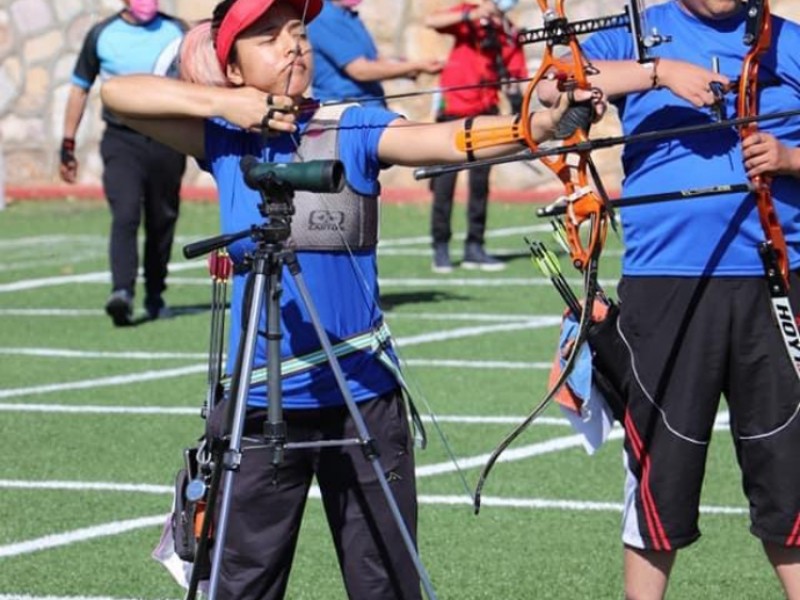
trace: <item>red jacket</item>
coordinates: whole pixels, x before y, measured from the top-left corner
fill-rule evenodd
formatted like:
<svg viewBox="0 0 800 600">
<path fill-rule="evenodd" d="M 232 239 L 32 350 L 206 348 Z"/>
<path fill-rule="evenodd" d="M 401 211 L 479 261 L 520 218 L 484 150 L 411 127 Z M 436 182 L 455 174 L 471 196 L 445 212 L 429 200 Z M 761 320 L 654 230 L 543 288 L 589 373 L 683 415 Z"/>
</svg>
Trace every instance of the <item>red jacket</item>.
<svg viewBox="0 0 800 600">
<path fill-rule="evenodd" d="M 515 38 L 516 32 L 506 19 L 505 26 L 501 23 L 462 22 L 439 29 L 440 33 L 454 35 L 455 43 L 440 77 L 440 85 L 444 88 L 497 81 L 502 78 L 527 78 L 527 70 L 523 53 Z M 487 87 L 443 92 L 437 114 L 441 117 L 462 117 L 495 112 L 499 103 L 499 87 Z M 447 10 L 460 13 L 476 7 L 474 3 L 464 3 Z M 498 73 L 498 52 L 507 73 Z M 497 43 L 492 45 L 492 31 Z"/>
</svg>

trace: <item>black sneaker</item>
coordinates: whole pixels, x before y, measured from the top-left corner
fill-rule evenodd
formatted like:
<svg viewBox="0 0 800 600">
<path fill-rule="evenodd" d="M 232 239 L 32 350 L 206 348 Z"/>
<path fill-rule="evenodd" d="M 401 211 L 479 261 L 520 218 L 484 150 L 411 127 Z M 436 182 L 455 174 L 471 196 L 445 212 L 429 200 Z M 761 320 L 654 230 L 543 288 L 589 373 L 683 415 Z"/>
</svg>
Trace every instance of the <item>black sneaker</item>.
<svg viewBox="0 0 800 600">
<path fill-rule="evenodd" d="M 174 316 L 170 308 L 164 303 L 163 299 L 159 297 L 154 300 L 149 299 L 145 299 L 144 306 L 146 312 L 150 320 L 165 319 L 171 318 Z"/>
<path fill-rule="evenodd" d="M 449 254 L 449 248 L 447 243 L 435 243 L 433 246 L 433 255 L 432 272 L 442 274 L 451 273 L 453 270 L 453 266 Z"/>
<path fill-rule="evenodd" d="M 506 268 L 505 263 L 487 254 L 483 246 L 477 243 L 468 243 L 465 247 L 463 260 L 461 266 L 466 269 L 488 271 L 500 271 Z"/>
<path fill-rule="evenodd" d="M 133 316 L 133 295 L 127 290 L 122 289 L 112 292 L 105 305 L 105 311 L 111 318 L 115 326 L 119 327 L 131 325 Z"/>
</svg>

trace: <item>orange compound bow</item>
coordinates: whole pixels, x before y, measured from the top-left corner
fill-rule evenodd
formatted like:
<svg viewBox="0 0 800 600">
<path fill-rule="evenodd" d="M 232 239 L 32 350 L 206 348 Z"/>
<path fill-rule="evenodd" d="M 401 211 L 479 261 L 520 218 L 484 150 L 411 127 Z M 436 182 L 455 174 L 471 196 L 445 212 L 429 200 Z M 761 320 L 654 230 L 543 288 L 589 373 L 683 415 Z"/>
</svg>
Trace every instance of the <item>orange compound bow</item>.
<svg viewBox="0 0 800 600">
<path fill-rule="evenodd" d="M 529 117 L 532 97 L 537 85 L 545 78 L 554 79 L 560 92 L 566 92 L 571 104 L 558 126 L 555 136 L 567 148 L 575 148 L 576 161 L 566 153 L 540 157 L 541 162 L 559 178 L 566 190 L 562 200 L 566 206 L 566 221 L 564 228 L 571 260 L 584 276 L 585 306 L 593 306 L 599 290 L 597 278 L 599 261 L 612 213 L 611 205 L 592 158 L 587 132 L 595 115 L 590 101 L 572 103 L 574 92 L 578 90 L 593 90 L 588 76 L 597 72 L 584 55 L 577 38 L 578 34 L 629 25 L 637 40 L 637 49 L 641 38 L 639 34 L 637 5 L 631 1 L 627 14 L 575 23 L 569 23 L 564 11 L 564 0 L 556 0 L 554 9 L 550 0 L 536 0 L 544 14 L 544 28 L 520 32 L 519 42 L 546 41 L 546 49 L 539 69 L 526 89 L 522 103 L 521 120 L 510 128 L 493 128 L 479 134 L 465 127 L 465 136 L 457 141 L 468 154 L 478 148 L 521 140 L 535 154 L 540 145 L 532 136 Z M 560 375 L 545 396 L 519 425 L 504 438 L 491 454 L 480 474 L 473 498 L 476 514 L 480 509 L 482 489 L 492 469 L 502 454 L 513 442 L 548 406 L 572 373 L 592 323 L 592 310 L 583 310 L 573 346 Z M 563 57 L 556 56 L 555 48 L 561 46 L 568 48 Z M 589 223 L 585 245 L 581 233 L 582 225 Z"/>
<path fill-rule="evenodd" d="M 577 34 L 607 28 L 625 26 L 630 20 L 626 14 L 583 22 L 583 28 L 569 22 L 564 11 L 564 0 L 555 0 L 555 7 L 551 9 L 552 0 L 537 0 L 544 17 L 544 25 L 542 29 L 520 31 L 518 38 L 519 43 L 547 42 L 540 67 L 527 86 L 522 99 L 521 118 L 511 126 L 480 128 L 473 128 L 468 124 L 456 139 L 456 147 L 469 155 L 479 149 L 521 142 L 535 153 L 540 144 L 534 139 L 529 118 L 536 86 L 544 79 L 556 79 L 559 92 L 566 92 L 571 99 L 575 90 L 592 90 L 589 75 L 597 72 L 584 57 L 577 38 Z M 589 151 L 576 151 L 577 163 L 567 154 L 540 158 L 541 162 L 559 178 L 565 189 L 564 199 L 568 205 L 567 234 L 572 262 L 579 270 L 584 271 L 594 250 L 602 247 L 607 231 L 610 205 Z M 594 116 L 590 100 L 571 105 L 556 135 L 565 147 L 588 141 L 587 132 Z M 592 220 L 591 230 L 585 245 L 579 233 L 582 224 Z M 562 57 L 556 56 L 555 48 L 564 46 L 568 51 Z"/>
</svg>

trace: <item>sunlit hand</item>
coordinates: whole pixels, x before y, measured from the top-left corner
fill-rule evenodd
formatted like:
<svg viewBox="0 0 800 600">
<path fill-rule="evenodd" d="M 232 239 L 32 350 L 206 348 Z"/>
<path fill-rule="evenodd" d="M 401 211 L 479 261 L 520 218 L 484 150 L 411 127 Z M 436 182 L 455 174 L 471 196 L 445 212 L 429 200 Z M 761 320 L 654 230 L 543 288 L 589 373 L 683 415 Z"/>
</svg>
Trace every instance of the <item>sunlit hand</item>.
<svg viewBox="0 0 800 600">
<path fill-rule="evenodd" d="M 794 165 L 796 161 L 796 150 L 788 147 L 779 141 L 774 135 L 760 131 L 747 136 L 744 140 L 742 146 L 745 167 L 748 177 L 752 178 L 756 176 L 790 174 L 794 172 Z"/>
<path fill-rule="evenodd" d="M 719 83 L 725 91 L 730 88 L 730 79 L 709 69 L 703 68 L 687 62 L 667 59 L 660 59 L 658 64 L 657 71 L 659 86 L 668 88 L 675 94 L 697 107 L 711 106 L 715 104 L 717 100 L 712 90 L 712 83 Z"/>
<path fill-rule="evenodd" d="M 411 77 L 415 77 L 422 73 L 431 74 L 437 74 L 443 70 L 444 62 L 440 60 L 425 59 L 423 60 L 415 61 L 414 66 L 416 67 L 410 75 Z"/>
</svg>

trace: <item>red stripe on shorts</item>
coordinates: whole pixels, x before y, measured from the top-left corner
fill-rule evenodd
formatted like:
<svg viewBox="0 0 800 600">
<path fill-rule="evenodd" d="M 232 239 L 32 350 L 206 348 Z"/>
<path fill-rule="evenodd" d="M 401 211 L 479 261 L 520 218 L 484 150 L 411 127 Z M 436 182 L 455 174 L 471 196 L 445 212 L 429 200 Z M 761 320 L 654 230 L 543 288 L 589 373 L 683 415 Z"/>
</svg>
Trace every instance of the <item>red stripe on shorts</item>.
<svg viewBox="0 0 800 600">
<path fill-rule="evenodd" d="M 625 420 L 625 428 L 634 451 L 635 457 L 642 467 L 641 494 L 642 502 L 645 512 L 645 517 L 650 535 L 653 540 L 655 550 L 663 550 L 668 551 L 672 549 L 668 538 L 664 530 L 649 484 L 651 465 L 649 455 L 645 453 L 642 443 L 629 412 L 626 411 Z"/>
<path fill-rule="evenodd" d="M 786 542 L 786 546 L 796 546 L 800 545 L 800 514 L 798 514 L 792 532 L 788 538 Z"/>
</svg>

